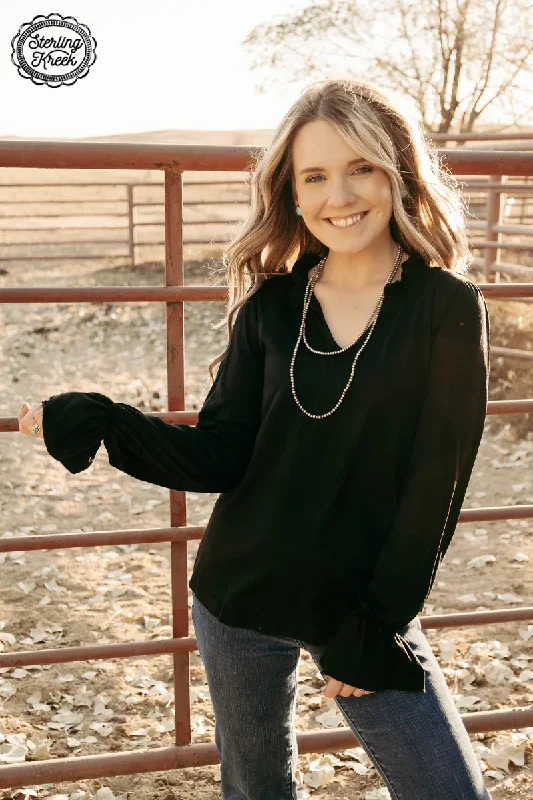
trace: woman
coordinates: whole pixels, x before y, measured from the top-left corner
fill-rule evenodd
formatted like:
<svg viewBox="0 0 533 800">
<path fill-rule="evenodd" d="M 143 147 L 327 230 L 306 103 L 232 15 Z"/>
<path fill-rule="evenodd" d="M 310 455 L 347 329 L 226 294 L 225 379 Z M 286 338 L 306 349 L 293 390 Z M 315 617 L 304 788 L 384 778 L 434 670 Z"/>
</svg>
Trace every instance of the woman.
<svg viewBox="0 0 533 800">
<path fill-rule="evenodd" d="M 66 392 L 19 412 L 20 430 L 43 436 L 48 452 L 74 474 L 89 467 L 103 439 L 111 465 L 141 480 L 184 491 L 220 492 L 199 548 L 189 586 L 193 592 L 192 616 L 213 702 L 223 800 L 296 798 L 297 745 L 294 724 L 300 647 L 307 649 L 327 682 L 326 696 L 333 697 L 395 799 L 410 800 L 476 800 L 489 798 L 471 743 L 417 616 L 430 592 L 437 569 L 452 539 L 482 436 L 488 396 L 489 319 L 482 293 L 465 275 L 470 260 L 462 199 L 453 178 L 439 167 L 438 156 L 415 123 L 387 95 L 363 81 L 327 80 L 309 88 L 286 114 L 253 169 L 251 209 L 243 230 L 227 251 L 229 343 L 216 376 L 194 426 L 169 424 L 95 392 Z"/>
</svg>

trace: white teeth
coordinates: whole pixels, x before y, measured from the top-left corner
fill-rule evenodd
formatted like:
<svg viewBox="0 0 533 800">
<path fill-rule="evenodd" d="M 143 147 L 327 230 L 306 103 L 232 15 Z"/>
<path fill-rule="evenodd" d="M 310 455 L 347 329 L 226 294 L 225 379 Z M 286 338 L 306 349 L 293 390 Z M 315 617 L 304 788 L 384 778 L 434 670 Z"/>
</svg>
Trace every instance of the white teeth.
<svg viewBox="0 0 533 800">
<path fill-rule="evenodd" d="M 330 218 L 330 223 L 338 227 L 347 227 L 352 225 L 361 220 L 366 212 L 362 212 L 361 214 L 347 218 L 348 219 L 342 219 L 334 220 Z"/>
</svg>

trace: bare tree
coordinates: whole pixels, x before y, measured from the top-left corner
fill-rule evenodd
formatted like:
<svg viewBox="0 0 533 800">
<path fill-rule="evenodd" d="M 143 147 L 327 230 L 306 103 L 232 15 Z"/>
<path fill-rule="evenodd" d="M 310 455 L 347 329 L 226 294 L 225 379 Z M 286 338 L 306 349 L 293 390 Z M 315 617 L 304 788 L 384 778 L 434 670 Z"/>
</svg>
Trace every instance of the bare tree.
<svg viewBox="0 0 533 800">
<path fill-rule="evenodd" d="M 510 125 L 517 124 L 531 112 L 530 100 L 533 69 L 533 2 L 529 0 L 391 0 L 387 3 L 377 0 L 329 0 L 312 4 L 299 12 L 276 18 L 253 29 L 242 43 L 252 57 L 251 69 L 266 69 L 266 79 L 256 87 L 261 92 L 278 77 L 285 83 L 305 79 L 311 82 L 329 77 L 364 77 L 411 99 L 426 130 L 433 132 L 471 132 L 482 115 L 495 121 L 503 108 L 511 117 Z"/>
</svg>

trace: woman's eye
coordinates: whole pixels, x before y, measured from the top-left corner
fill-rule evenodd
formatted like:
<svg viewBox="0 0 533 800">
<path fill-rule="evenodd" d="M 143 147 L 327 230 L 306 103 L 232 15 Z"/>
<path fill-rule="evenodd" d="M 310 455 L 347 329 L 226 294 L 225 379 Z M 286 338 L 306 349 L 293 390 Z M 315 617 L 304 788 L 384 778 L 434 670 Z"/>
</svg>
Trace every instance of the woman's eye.
<svg viewBox="0 0 533 800">
<path fill-rule="evenodd" d="M 359 167 L 351 174 L 356 174 L 361 170 L 363 170 L 368 173 L 368 172 L 372 172 L 372 167 L 368 165 L 364 165 L 364 166 Z M 322 175 L 316 174 L 317 175 L 312 175 L 307 177 L 305 180 L 306 183 L 312 182 L 316 182 L 311 179 L 319 177 L 323 177 Z"/>
</svg>

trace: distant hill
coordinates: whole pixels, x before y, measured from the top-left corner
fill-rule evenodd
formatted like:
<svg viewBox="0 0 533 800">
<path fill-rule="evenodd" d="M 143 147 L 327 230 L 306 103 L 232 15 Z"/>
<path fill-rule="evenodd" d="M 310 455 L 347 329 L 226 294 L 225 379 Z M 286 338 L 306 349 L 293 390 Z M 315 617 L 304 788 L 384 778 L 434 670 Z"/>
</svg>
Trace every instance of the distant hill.
<svg viewBox="0 0 533 800">
<path fill-rule="evenodd" d="M 23 140 L 46 141 L 104 142 L 129 142 L 173 144 L 217 144 L 240 145 L 255 144 L 264 145 L 269 143 L 275 129 L 200 130 L 190 129 L 166 129 L 168 130 L 145 131 L 78 138 L 53 136 L 49 137 L 0 135 L 0 139 L 6 141 Z M 494 124 L 490 125 L 481 125 L 475 129 L 477 133 L 533 133 L 533 128 L 528 130 L 525 126 L 506 126 L 503 132 L 501 126 Z"/>
<path fill-rule="evenodd" d="M 3 141 L 20 141 L 29 140 L 38 141 L 91 142 L 95 143 L 110 142 L 124 142 L 170 144 L 208 144 L 231 145 L 255 145 L 264 146 L 270 141 L 274 129 L 226 130 L 217 131 L 180 129 L 176 130 L 150 131 L 109 135 L 94 137 L 71 138 L 67 137 L 36 137 L 0 136 Z"/>
</svg>

